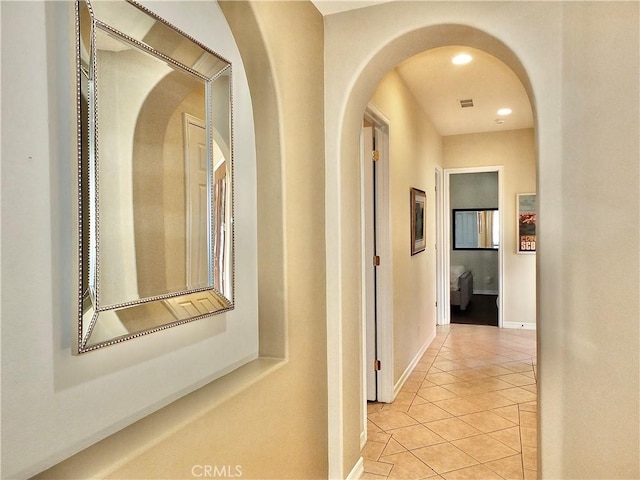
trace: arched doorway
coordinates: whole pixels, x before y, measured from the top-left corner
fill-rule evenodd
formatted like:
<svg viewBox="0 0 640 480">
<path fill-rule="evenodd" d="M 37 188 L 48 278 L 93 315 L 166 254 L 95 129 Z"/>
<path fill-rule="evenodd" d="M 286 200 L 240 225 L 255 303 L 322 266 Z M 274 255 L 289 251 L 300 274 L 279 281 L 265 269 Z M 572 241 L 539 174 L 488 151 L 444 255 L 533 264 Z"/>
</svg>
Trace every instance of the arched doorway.
<svg viewBox="0 0 640 480">
<path fill-rule="evenodd" d="M 424 50 L 449 45 L 467 45 L 491 54 L 511 68 L 521 81 L 529 97 L 535 113 L 535 104 L 532 87 L 521 61 L 509 47 L 495 37 L 479 29 L 463 25 L 447 24 L 418 28 L 370 49 L 369 62 L 360 68 L 354 68 L 352 82 L 346 82 L 347 94 L 341 94 L 328 85 L 326 117 L 338 118 L 335 131 L 327 126 L 327 192 L 337 190 L 340 195 L 326 195 L 326 219 L 333 218 L 333 222 L 327 222 L 328 277 L 335 271 L 336 278 L 328 278 L 327 288 L 328 334 L 341 340 L 343 355 L 334 355 L 332 342 L 329 343 L 328 361 L 330 385 L 339 377 L 342 389 L 330 389 L 329 410 L 336 408 L 343 412 L 341 425 L 329 425 L 329 476 L 346 476 L 348 466 L 353 464 L 349 459 L 357 449 L 350 434 L 359 430 L 353 421 L 360 421 L 361 415 L 351 415 L 354 402 L 352 388 L 346 386 L 360 383 L 361 374 L 344 367 L 360 361 L 346 354 L 360 339 L 358 329 L 354 327 L 352 319 L 359 318 L 358 304 L 361 292 L 360 283 L 344 280 L 356 277 L 361 266 L 353 259 L 362 257 L 350 255 L 358 233 L 350 221 L 359 218 L 359 192 L 355 185 L 359 185 L 358 158 L 358 140 L 363 112 L 375 89 L 385 73 L 402 61 Z"/>
</svg>

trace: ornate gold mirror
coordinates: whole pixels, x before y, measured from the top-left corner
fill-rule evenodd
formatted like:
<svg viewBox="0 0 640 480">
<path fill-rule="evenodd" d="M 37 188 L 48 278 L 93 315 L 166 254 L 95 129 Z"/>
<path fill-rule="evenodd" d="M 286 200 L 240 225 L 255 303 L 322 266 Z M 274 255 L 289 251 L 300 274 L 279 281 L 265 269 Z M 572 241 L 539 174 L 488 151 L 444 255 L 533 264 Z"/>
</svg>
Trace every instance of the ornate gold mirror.
<svg viewBox="0 0 640 480">
<path fill-rule="evenodd" d="M 82 353 L 232 309 L 234 304 L 234 266 L 231 63 L 132 0 L 81 0 L 76 2 L 78 149 L 77 181 L 78 235 L 78 300 L 77 331 L 74 336 L 74 354 Z"/>
</svg>

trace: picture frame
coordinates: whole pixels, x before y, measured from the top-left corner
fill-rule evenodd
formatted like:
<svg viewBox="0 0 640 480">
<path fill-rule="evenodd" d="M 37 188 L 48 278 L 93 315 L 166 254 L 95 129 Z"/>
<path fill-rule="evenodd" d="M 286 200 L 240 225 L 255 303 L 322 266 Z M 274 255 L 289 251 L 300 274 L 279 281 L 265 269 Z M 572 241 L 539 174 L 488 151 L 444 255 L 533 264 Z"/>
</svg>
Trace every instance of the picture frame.
<svg viewBox="0 0 640 480">
<path fill-rule="evenodd" d="M 517 235 L 516 247 L 518 254 L 536 254 L 536 225 L 537 221 L 536 204 L 536 193 L 524 193 L 522 194 L 517 194 L 517 217 L 516 221 Z"/>
<path fill-rule="evenodd" d="M 412 256 L 426 249 L 426 195 L 425 191 L 412 187 L 410 190 L 410 207 L 411 252 Z"/>
</svg>

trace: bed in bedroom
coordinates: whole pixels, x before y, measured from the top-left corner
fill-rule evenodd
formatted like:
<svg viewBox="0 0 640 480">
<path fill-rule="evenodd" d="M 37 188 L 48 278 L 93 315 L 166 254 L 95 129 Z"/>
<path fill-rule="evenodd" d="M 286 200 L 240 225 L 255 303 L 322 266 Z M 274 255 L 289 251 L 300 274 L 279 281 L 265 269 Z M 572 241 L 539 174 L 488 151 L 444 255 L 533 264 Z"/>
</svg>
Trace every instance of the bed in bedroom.
<svg viewBox="0 0 640 480">
<path fill-rule="evenodd" d="M 450 305 L 460 306 L 460 310 L 465 310 L 467 307 L 473 293 L 473 274 L 469 269 L 463 266 L 451 266 L 450 271 Z"/>
</svg>

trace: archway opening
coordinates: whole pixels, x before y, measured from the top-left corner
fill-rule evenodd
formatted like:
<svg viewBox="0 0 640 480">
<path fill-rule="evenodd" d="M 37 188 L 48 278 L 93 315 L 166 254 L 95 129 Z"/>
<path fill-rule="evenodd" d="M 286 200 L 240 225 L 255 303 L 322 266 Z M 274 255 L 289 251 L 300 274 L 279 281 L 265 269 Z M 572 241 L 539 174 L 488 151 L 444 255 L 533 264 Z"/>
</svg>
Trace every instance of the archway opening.
<svg viewBox="0 0 640 480">
<path fill-rule="evenodd" d="M 339 179 L 341 218 L 359 218 L 359 207 L 360 195 L 358 190 L 353 191 L 352 187 L 360 182 L 359 173 L 353 166 L 358 165 L 359 153 L 359 138 L 363 114 L 385 75 L 403 61 L 421 52 L 449 45 L 463 45 L 486 52 L 507 65 L 520 81 L 530 102 L 533 113 L 535 130 L 535 101 L 529 79 L 521 62 L 511 49 L 495 37 L 475 28 L 462 25 L 439 25 L 421 28 L 398 37 L 380 48 L 361 69 L 344 100 L 337 129 L 336 162 L 328 165 L 329 182 L 334 171 Z M 352 313 L 345 300 L 352 295 L 359 297 L 362 289 L 355 289 L 351 286 L 341 287 L 341 299 L 335 303 L 342 315 L 333 319 L 329 316 L 329 329 L 335 328 L 346 338 L 357 334 L 351 325 L 342 324 L 342 318 L 347 318 Z M 327 224 L 328 251 L 333 241 L 338 252 L 346 250 L 350 229 L 343 221 L 334 238 L 331 231 L 332 226 Z M 341 259 L 341 270 L 343 277 L 354 275 L 362 266 L 354 261 Z M 392 365 L 386 367 L 395 369 L 395 381 L 407 380 L 401 378 L 409 369 Z M 433 334 L 427 331 L 428 343 L 435 337 L 435 309 L 433 315 Z M 328 312 L 332 311 L 331 292 L 328 292 Z M 332 215 L 332 201 L 327 199 L 328 210 L 327 215 Z M 332 156 L 331 145 L 328 145 L 327 157 Z M 433 170 L 430 170 L 430 187 L 433 182 Z M 534 150 L 536 142 L 534 133 L 531 138 Z M 351 380 L 345 375 L 342 380 L 345 384 Z M 361 376 L 353 381 L 363 382 Z M 392 119 L 391 131 L 393 136 L 394 127 Z M 367 424 L 361 420 L 361 428 Z M 364 401 L 362 409 L 367 409 Z M 345 419 L 345 429 L 349 420 Z M 365 368 L 364 362 L 360 364 Z"/>
</svg>

